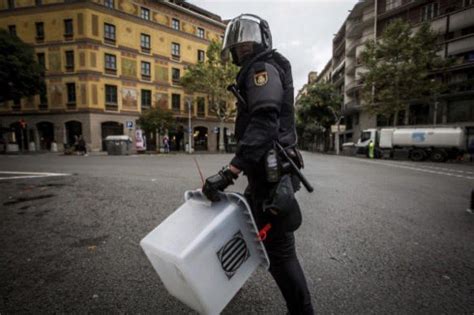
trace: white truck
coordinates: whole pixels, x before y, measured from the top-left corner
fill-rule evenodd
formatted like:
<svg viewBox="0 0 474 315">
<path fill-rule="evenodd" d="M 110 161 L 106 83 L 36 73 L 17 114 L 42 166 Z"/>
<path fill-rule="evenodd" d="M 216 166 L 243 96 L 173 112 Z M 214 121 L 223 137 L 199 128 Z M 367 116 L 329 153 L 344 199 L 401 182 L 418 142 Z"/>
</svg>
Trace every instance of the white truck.
<svg viewBox="0 0 474 315">
<path fill-rule="evenodd" d="M 357 154 L 367 154 L 370 141 L 375 144 L 375 157 L 393 158 L 396 155 L 405 155 L 413 161 L 422 161 L 426 159 L 436 162 L 444 162 L 449 159 L 454 159 L 463 154 L 466 150 L 466 140 L 465 129 L 458 127 L 436 127 L 432 128 L 392 128 L 370 129 L 362 131 L 361 136 L 356 146 L 356 150 Z"/>
</svg>

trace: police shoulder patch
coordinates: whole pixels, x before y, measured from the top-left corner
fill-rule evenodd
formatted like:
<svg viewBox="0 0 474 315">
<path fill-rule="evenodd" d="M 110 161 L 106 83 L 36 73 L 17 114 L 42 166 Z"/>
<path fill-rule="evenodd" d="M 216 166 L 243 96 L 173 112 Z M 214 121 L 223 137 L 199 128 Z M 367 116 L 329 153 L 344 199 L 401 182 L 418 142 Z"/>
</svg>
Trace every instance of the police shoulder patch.
<svg viewBox="0 0 474 315">
<path fill-rule="evenodd" d="M 267 71 L 261 71 L 263 72 L 259 72 L 254 75 L 254 82 L 256 86 L 263 86 L 267 84 L 268 80 L 268 76 Z"/>
</svg>

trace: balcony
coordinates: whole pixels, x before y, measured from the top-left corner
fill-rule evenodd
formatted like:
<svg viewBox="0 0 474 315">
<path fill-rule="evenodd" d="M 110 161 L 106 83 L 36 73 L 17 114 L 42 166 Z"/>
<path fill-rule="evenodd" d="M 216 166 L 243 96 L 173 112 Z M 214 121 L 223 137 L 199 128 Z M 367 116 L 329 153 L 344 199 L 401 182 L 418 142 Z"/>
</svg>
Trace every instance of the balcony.
<svg viewBox="0 0 474 315">
<path fill-rule="evenodd" d="M 346 35 L 346 38 L 356 38 L 360 37 L 362 33 L 363 27 L 362 19 L 358 19 L 358 20 L 353 21 L 348 28 Z"/>
<path fill-rule="evenodd" d="M 11 106 L 11 110 L 14 112 L 20 112 L 21 110 L 21 104 L 19 103 L 13 103 Z"/>
<path fill-rule="evenodd" d="M 105 106 L 105 110 L 108 111 L 118 111 L 118 104 L 114 103 L 106 103 Z"/>
<path fill-rule="evenodd" d="M 362 88 L 362 84 L 360 80 L 353 80 L 353 81 L 346 85 L 345 88 L 346 93 L 351 93 L 361 88 Z"/>
<path fill-rule="evenodd" d="M 450 19 L 449 32 L 454 32 L 452 31 L 460 30 L 464 28 L 472 26 L 472 21 L 474 21 L 474 7 L 470 6 L 472 7 L 465 8 L 467 9 L 455 13 L 450 16 Z"/>
<path fill-rule="evenodd" d="M 77 110 L 77 106 L 75 102 L 68 102 L 66 105 L 67 110 Z"/>
<path fill-rule="evenodd" d="M 469 79 L 471 80 L 466 80 L 449 84 L 449 94 L 447 95 L 457 96 L 466 95 L 474 93 L 474 79 Z"/>
<path fill-rule="evenodd" d="M 457 38 L 449 42 L 447 48 L 447 52 L 449 56 L 455 55 L 473 50 L 474 44 L 474 34 L 470 34 L 462 37 Z"/>
<path fill-rule="evenodd" d="M 358 40 L 353 40 L 349 45 L 346 50 L 346 56 L 350 57 L 354 57 L 356 54 L 356 46 L 357 48 L 360 44 L 360 41 Z"/>
</svg>

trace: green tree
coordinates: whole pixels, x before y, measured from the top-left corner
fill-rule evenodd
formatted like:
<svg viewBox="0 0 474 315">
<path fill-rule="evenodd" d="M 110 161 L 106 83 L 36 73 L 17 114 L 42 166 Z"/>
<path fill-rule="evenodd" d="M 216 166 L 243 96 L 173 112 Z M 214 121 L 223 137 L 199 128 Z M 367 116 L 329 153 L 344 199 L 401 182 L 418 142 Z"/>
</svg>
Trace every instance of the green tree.
<svg viewBox="0 0 474 315">
<path fill-rule="evenodd" d="M 34 95 L 38 94 L 42 86 L 42 74 L 44 70 L 37 62 L 35 56 L 34 49 L 16 36 L 12 36 L 8 31 L 0 28 L 0 100 L 6 100 L 19 99 L 22 97 Z"/>
<path fill-rule="evenodd" d="M 433 101 L 433 96 L 439 94 L 444 91 L 445 87 L 441 80 L 434 80 L 433 71 L 441 70 L 447 65 L 447 61 L 438 56 L 437 34 L 432 31 L 428 23 L 423 23 L 414 35 L 410 24 L 398 18 L 388 25 L 377 42 L 371 40 L 366 44 L 365 49 L 361 54 L 361 62 L 367 71 L 361 75 L 362 85 L 362 97 L 366 109 L 372 114 L 382 115 L 386 118 L 395 117 L 398 112 L 407 109 L 410 103 L 415 100 L 428 102 Z"/>
<path fill-rule="evenodd" d="M 160 136 L 165 130 L 174 128 L 176 123 L 174 116 L 172 111 L 158 107 L 154 107 L 149 109 L 142 112 L 140 116 L 137 120 L 137 124 L 144 130 L 147 132 L 150 132 L 154 134 L 158 133 L 158 144 L 160 147 Z"/>
<path fill-rule="evenodd" d="M 228 101 L 234 98 L 231 93 L 227 91 L 227 86 L 233 83 L 239 69 L 234 65 L 230 63 L 225 63 L 220 59 L 221 43 L 216 41 L 212 41 L 207 50 L 206 56 L 206 60 L 195 65 L 190 66 L 186 73 L 181 79 L 181 83 L 185 89 L 191 92 L 200 92 L 206 94 L 209 106 L 209 110 L 216 115 L 220 122 L 220 127 L 219 150 L 224 151 L 224 123 L 235 116 L 236 110 L 231 101 Z"/>
<path fill-rule="evenodd" d="M 313 83 L 307 85 L 307 92 L 299 98 L 296 104 L 296 113 L 297 129 L 299 132 L 299 136 L 305 144 L 311 144 L 317 137 L 322 137 L 324 142 L 324 150 L 327 151 L 329 147 L 329 142 L 330 128 L 341 115 L 341 110 L 342 98 L 331 83 Z"/>
</svg>

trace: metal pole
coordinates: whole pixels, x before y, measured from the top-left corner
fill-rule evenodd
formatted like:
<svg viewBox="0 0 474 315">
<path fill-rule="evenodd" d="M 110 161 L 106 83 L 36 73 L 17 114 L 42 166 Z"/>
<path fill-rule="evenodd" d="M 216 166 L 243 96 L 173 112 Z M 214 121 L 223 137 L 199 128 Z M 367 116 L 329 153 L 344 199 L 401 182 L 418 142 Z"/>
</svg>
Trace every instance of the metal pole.
<svg viewBox="0 0 474 315">
<path fill-rule="evenodd" d="M 343 116 L 342 115 L 338 116 L 335 111 L 332 107 L 328 107 L 332 112 L 334 116 L 336 123 L 335 142 L 336 155 L 340 155 L 339 142 L 340 126 L 340 122 Z"/>
<path fill-rule="evenodd" d="M 191 154 L 192 150 L 192 135 L 191 118 L 191 100 L 189 99 L 187 100 L 188 108 L 188 153 Z"/>
</svg>

